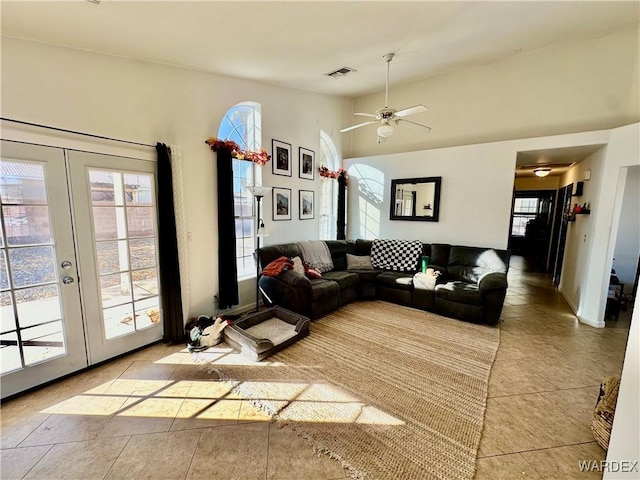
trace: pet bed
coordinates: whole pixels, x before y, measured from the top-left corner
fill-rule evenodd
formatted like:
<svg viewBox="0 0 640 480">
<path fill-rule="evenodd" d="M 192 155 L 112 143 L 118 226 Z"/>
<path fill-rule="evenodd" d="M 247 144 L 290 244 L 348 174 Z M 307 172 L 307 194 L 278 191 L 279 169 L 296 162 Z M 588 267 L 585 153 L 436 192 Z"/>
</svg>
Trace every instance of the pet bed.
<svg viewBox="0 0 640 480">
<path fill-rule="evenodd" d="M 310 322 L 308 318 L 277 306 L 250 314 L 235 321 L 224 329 L 225 343 L 238 350 L 244 355 L 255 361 L 259 361 L 285 348 L 308 335 Z"/>
</svg>

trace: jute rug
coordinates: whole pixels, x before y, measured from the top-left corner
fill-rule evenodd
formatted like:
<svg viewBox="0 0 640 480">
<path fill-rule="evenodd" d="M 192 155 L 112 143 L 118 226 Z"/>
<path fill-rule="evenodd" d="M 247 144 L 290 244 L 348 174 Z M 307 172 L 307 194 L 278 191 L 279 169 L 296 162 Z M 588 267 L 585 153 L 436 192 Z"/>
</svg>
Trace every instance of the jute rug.
<svg viewBox="0 0 640 480">
<path fill-rule="evenodd" d="M 352 303 L 313 323 L 310 335 L 281 352 L 258 363 L 247 362 L 243 365 L 209 363 L 208 367 L 219 373 L 222 380 L 233 382 L 236 392 L 276 417 L 274 421 L 288 424 L 311 443 L 316 452 L 328 454 L 348 468 L 353 478 L 407 480 L 444 479 L 472 479 L 483 426 L 490 371 L 499 343 L 499 329 L 457 321 L 422 311 L 380 301 Z"/>
</svg>

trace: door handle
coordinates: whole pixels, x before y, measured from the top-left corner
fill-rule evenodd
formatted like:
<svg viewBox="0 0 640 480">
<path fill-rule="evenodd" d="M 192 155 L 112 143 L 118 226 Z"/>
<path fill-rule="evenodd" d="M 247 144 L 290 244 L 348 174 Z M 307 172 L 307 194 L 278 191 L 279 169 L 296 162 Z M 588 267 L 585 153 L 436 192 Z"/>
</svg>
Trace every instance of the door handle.
<svg viewBox="0 0 640 480">
<path fill-rule="evenodd" d="M 69 261 L 63 261 L 61 264 L 61 268 L 65 269 L 66 270 L 70 269 L 72 267 L 72 263 Z"/>
<path fill-rule="evenodd" d="M 63 279 L 63 283 L 66 285 L 68 285 L 74 283 L 74 279 L 73 278 L 69 276 L 65 276 Z"/>
</svg>

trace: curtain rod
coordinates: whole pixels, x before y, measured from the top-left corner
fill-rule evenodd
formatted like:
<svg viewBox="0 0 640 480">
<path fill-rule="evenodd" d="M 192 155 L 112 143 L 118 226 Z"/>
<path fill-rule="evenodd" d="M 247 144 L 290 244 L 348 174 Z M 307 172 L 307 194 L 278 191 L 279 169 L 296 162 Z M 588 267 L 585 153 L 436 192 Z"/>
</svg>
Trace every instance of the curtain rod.
<svg viewBox="0 0 640 480">
<path fill-rule="evenodd" d="M 113 141 L 128 144 L 141 146 L 154 148 L 157 146 L 148 144 L 132 141 L 97 135 L 83 132 L 71 130 L 55 127 L 39 124 L 23 121 L 8 118 L 4 117 L 0 117 L 0 120 L 31 126 L 43 128 L 61 132 L 75 134 L 105 140 Z"/>
</svg>

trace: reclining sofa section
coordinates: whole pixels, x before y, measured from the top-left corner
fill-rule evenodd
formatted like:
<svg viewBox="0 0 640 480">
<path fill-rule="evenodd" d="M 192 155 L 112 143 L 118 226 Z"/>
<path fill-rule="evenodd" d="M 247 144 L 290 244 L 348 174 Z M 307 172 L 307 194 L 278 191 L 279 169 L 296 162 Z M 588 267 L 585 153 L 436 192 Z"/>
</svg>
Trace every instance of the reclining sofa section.
<svg viewBox="0 0 640 480">
<path fill-rule="evenodd" d="M 440 273 L 435 282 L 424 282 L 414 277 L 421 267 L 419 260 L 412 272 L 376 269 L 356 270 L 347 268 L 347 255 L 370 256 L 373 240 L 359 240 L 352 241 L 326 241 L 334 264 L 333 270 L 322 274 L 322 278 L 311 279 L 290 269 L 275 277 L 260 276 L 259 284 L 265 304 L 280 306 L 306 316 L 316 319 L 356 299 L 378 299 L 437 313 L 441 315 L 470 322 L 497 326 L 506 294 L 510 252 L 506 250 L 441 244 L 423 244 L 422 254 L 430 257 L 429 267 Z M 279 257 L 303 257 L 297 242 L 263 247 L 258 253 L 261 269 Z"/>
</svg>

